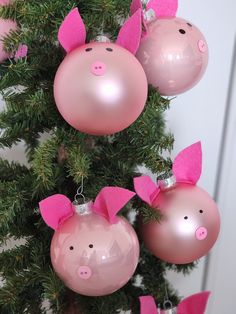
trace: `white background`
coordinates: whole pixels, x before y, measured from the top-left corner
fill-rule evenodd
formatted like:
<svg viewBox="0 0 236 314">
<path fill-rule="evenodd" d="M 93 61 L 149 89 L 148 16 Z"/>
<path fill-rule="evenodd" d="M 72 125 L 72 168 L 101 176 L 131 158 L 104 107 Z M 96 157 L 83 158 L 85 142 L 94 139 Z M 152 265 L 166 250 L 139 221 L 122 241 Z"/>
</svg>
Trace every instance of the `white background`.
<svg viewBox="0 0 236 314">
<path fill-rule="evenodd" d="M 202 140 L 203 152 L 203 173 L 199 184 L 207 190 L 211 195 L 217 199 L 221 212 L 222 222 L 221 236 L 210 257 L 201 260 L 197 269 L 189 276 L 184 277 L 173 273 L 167 274 L 174 286 L 182 296 L 187 296 L 206 288 L 212 291 L 210 303 L 208 307 L 207 314 L 233 313 L 235 308 L 234 301 L 236 274 L 236 247 L 235 243 L 236 237 L 236 230 L 235 226 L 236 216 L 236 133 L 236 77 L 233 81 L 233 75 L 236 71 L 236 67 L 231 70 L 233 62 L 233 50 L 236 31 L 236 0 L 207 0 L 203 1 L 195 0 L 179 0 L 179 8 L 178 15 L 191 21 L 201 29 L 207 39 L 210 51 L 210 61 L 206 74 L 199 84 L 189 92 L 179 96 L 172 101 L 171 108 L 166 117 L 168 128 L 174 133 L 176 141 L 173 153 L 173 157 L 182 149 L 198 140 Z M 22 144 L 12 150 L 0 151 L 0 155 L 15 160 L 25 161 Z"/>
</svg>

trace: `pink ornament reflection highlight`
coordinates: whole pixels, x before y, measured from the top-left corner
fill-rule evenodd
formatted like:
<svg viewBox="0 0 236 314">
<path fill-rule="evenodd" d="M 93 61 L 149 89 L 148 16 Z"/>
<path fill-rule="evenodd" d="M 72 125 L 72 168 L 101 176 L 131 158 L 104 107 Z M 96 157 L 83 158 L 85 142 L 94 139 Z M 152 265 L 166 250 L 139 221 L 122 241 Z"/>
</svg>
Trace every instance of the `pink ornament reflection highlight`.
<svg viewBox="0 0 236 314">
<path fill-rule="evenodd" d="M 182 18 L 174 17 L 169 17 L 167 18 L 158 18 L 147 25 L 147 34 L 142 38 L 140 46 L 136 56 L 142 65 L 147 76 L 148 83 L 157 88 L 162 95 L 166 95 L 168 96 L 180 94 L 190 89 L 199 82 L 206 70 L 208 62 L 208 49 L 206 41 L 203 35 L 197 27 Z"/>
<path fill-rule="evenodd" d="M 216 241 L 220 230 L 220 218 L 216 203 L 212 199 L 207 192 L 196 186 L 188 184 L 184 184 L 178 183 L 176 187 L 168 191 L 161 191 L 154 202 L 154 207 L 160 209 L 164 219 L 160 222 L 153 222 L 141 225 L 141 229 L 142 237 L 147 248 L 157 257 L 163 260 L 171 263 L 182 264 L 193 262 L 208 253 Z"/>
<path fill-rule="evenodd" d="M 139 255 L 139 243 L 135 232 L 130 224 L 124 218 L 117 218 L 118 222 L 114 224 L 110 224 L 106 219 L 94 213 L 83 216 L 76 214 L 67 220 L 54 234 L 51 245 L 51 256 L 52 264 L 56 272 L 69 288 L 78 293 L 91 296 L 99 296 L 113 293 L 127 283 L 132 276 L 137 266 Z"/>
</svg>

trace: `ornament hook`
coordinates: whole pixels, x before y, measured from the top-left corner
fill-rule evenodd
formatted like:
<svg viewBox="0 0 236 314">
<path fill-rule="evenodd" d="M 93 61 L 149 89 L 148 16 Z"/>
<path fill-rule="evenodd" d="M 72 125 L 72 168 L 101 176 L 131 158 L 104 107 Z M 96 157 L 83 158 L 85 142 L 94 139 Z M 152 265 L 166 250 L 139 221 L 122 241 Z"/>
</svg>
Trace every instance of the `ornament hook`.
<svg viewBox="0 0 236 314">
<path fill-rule="evenodd" d="M 84 189 L 84 178 L 82 175 L 81 184 L 78 188 L 74 197 L 74 205 L 78 205 L 82 203 L 81 202 L 80 198 L 82 197 L 83 201 L 83 203 L 86 203 L 86 201 L 85 197 L 83 193 Z"/>
</svg>

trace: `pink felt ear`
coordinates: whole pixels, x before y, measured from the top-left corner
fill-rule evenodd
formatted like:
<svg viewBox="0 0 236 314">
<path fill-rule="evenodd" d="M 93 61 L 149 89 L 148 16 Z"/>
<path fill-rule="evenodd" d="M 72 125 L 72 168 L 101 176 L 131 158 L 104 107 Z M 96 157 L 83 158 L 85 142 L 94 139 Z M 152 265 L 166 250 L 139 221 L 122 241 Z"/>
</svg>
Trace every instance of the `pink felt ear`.
<svg viewBox="0 0 236 314">
<path fill-rule="evenodd" d="M 116 215 L 121 208 L 135 195 L 135 193 L 123 188 L 117 187 L 106 187 L 101 190 L 96 198 L 94 203 L 93 206 L 93 211 L 98 214 L 104 217 L 111 223 L 115 223 L 117 219 L 116 220 Z"/>
<path fill-rule="evenodd" d="M 188 147 L 179 153 L 175 159 L 173 165 L 173 174 L 175 175 L 177 182 L 181 182 L 193 184 L 195 185 L 198 181 L 201 175 L 202 167 L 202 155 L 201 142 L 198 142 Z"/>
<path fill-rule="evenodd" d="M 204 314 L 206 309 L 207 304 L 210 293 L 209 291 L 208 291 L 200 293 L 196 294 L 195 294 L 185 299 L 178 305 L 177 310 L 177 314 Z"/>
<path fill-rule="evenodd" d="M 132 0 L 130 7 L 130 11 L 132 15 L 138 10 L 141 9 L 142 11 L 143 7 L 142 9 L 142 4 L 141 0 Z"/>
<path fill-rule="evenodd" d="M 160 191 L 159 187 L 155 184 L 149 176 L 142 176 L 134 178 L 134 188 L 138 196 L 145 202 L 151 206 L 153 206 L 156 198 Z"/>
<path fill-rule="evenodd" d="M 140 314 L 158 314 L 158 311 L 155 302 L 154 298 L 151 296 L 141 296 L 140 298 L 139 296 L 140 304 Z"/>
<path fill-rule="evenodd" d="M 137 51 L 140 43 L 142 32 L 142 13 L 141 9 L 138 9 L 124 24 L 120 30 L 116 43 L 121 46 L 128 50 L 133 54 L 136 54 Z"/>
<path fill-rule="evenodd" d="M 59 29 L 58 35 L 58 39 L 63 48 L 65 49 L 67 53 L 71 52 L 71 51 L 85 43 L 86 35 L 86 29 L 82 19 L 77 8 L 72 9 L 70 13 L 66 16 Z"/>
<path fill-rule="evenodd" d="M 178 0 L 150 0 L 147 4 L 146 8 L 148 9 L 146 10 L 153 9 L 157 17 L 175 17 L 178 7 Z"/>
<path fill-rule="evenodd" d="M 49 197 L 43 200 L 39 203 L 40 212 L 42 216 L 43 219 L 48 226 L 55 230 L 66 220 L 74 214 L 74 208 L 72 205 L 71 201 L 65 196 L 61 194 L 57 194 Z"/>
<path fill-rule="evenodd" d="M 14 57 L 16 60 L 26 57 L 28 52 L 28 46 L 23 44 L 20 44 L 17 51 L 16 52 Z"/>
</svg>

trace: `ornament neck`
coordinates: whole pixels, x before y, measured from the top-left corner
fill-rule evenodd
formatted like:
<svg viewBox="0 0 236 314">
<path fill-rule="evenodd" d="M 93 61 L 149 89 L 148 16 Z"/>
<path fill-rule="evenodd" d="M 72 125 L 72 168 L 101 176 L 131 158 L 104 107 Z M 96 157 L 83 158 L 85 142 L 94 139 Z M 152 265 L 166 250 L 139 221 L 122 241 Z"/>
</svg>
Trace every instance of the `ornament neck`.
<svg viewBox="0 0 236 314">
<path fill-rule="evenodd" d="M 93 203 L 91 200 L 85 203 L 81 203 L 78 201 L 74 201 L 73 204 L 75 211 L 78 215 L 87 215 L 92 213 L 92 209 Z"/>
<path fill-rule="evenodd" d="M 144 18 L 146 23 L 148 24 L 154 21 L 155 19 L 156 21 L 156 15 L 154 10 L 152 9 L 148 9 L 150 10 L 144 11 Z"/>
<path fill-rule="evenodd" d="M 112 41 L 105 35 L 98 35 L 94 40 L 94 42 L 109 43 Z"/>
<path fill-rule="evenodd" d="M 161 314 L 177 314 L 177 309 L 175 308 L 171 308 L 173 309 L 166 309 L 161 311 Z"/>
<path fill-rule="evenodd" d="M 176 186 L 176 178 L 172 172 L 171 170 L 171 172 L 162 174 L 157 178 L 157 183 L 161 191 L 166 191 L 172 189 Z"/>
</svg>

